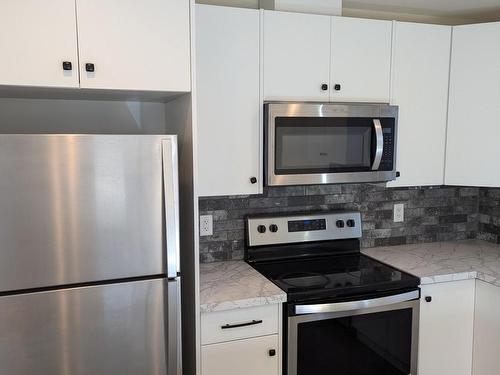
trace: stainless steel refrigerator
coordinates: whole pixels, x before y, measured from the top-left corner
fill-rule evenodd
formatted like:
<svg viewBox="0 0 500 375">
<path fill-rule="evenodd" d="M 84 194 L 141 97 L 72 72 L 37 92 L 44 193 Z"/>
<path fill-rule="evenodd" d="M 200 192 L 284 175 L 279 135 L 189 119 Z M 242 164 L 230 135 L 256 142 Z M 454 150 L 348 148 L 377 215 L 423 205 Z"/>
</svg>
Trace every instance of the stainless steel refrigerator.
<svg viewBox="0 0 500 375">
<path fill-rule="evenodd" d="M 0 135 L 0 374 L 4 375 L 165 375 L 181 374 L 180 347 L 180 297 L 177 145 L 175 136 L 100 135 Z"/>
</svg>

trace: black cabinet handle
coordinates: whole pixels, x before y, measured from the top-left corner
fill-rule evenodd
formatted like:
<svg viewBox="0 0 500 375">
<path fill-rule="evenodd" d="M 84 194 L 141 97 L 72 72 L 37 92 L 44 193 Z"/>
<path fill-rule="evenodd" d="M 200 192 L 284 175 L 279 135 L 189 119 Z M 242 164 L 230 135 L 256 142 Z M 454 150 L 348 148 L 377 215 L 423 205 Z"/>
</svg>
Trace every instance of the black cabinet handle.
<svg viewBox="0 0 500 375">
<path fill-rule="evenodd" d="M 95 70 L 95 65 L 92 63 L 86 63 L 85 66 L 85 70 L 88 72 L 94 72 Z"/>
<path fill-rule="evenodd" d="M 334 87 L 335 91 L 340 91 L 341 89 L 341 85 L 339 84 L 335 84 Z"/>
<path fill-rule="evenodd" d="M 72 69 L 72 63 L 69 61 L 64 61 L 62 64 L 63 70 L 66 71 L 71 71 Z"/>
<path fill-rule="evenodd" d="M 431 302 L 432 301 L 432 297 L 430 296 L 426 296 L 425 299 L 426 302 Z"/>
<path fill-rule="evenodd" d="M 250 180 L 251 183 L 253 184 L 257 183 L 257 178 L 255 177 L 251 177 Z"/>
<path fill-rule="evenodd" d="M 323 84 L 322 83 L 321 88 L 323 91 L 327 91 L 328 89 L 328 84 Z"/>
<path fill-rule="evenodd" d="M 270 357 L 274 357 L 276 354 L 276 350 L 274 349 L 270 349 L 269 352 L 268 351 Z"/>
<path fill-rule="evenodd" d="M 264 322 L 261 320 L 253 320 L 250 322 L 235 324 L 228 324 L 221 326 L 221 329 L 229 329 L 242 327 L 256 325 L 261 324 Z"/>
<path fill-rule="evenodd" d="M 401 176 L 401 174 L 398 170 L 396 173 L 396 176 L 397 178 Z"/>
</svg>

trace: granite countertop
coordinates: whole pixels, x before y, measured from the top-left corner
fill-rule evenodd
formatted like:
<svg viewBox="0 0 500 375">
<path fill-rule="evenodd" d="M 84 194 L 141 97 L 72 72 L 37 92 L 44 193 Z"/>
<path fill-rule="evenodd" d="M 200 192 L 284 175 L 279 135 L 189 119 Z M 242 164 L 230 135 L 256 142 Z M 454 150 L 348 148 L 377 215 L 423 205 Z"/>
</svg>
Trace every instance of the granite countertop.
<svg viewBox="0 0 500 375">
<path fill-rule="evenodd" d="M 421 284 L 428 284 L 451 281 L 471 279 L 478 279 L 495 285 L 500 286 L 500 245 L 478 240 L 466 240 L 464 241 L 442 242 L 384 247 L 366 249 L 362 250 L 363 253 L 389 265 L 421 278 Z"/>
<path fill-rule="evenodd" d="M 200 272 L 201 286 L 200 297 L 201 313 L 206 312 L 219 311 L 277 303 L 281 303 L 286 301 L 286 293 L 242 260 L 201 264 L 200 265 Z"/>
</svg>

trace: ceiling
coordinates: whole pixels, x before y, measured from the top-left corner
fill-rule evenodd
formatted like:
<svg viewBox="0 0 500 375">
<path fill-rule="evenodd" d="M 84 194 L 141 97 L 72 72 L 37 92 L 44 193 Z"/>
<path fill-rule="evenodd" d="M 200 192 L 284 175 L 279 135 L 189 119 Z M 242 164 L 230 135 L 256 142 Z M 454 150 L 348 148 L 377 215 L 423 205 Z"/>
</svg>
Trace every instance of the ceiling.
<svg viewBox="0 0 500 375">
<path fill-rule="evenodd" d="M 477 18 L 485 15 L 500 14 L 500 0 L 343 0 L 343 7 L 348 8 L 372 10 L 382 12 L 386 11 L 413 14 L 418 14 L 447 17 Z"/>
</svg>

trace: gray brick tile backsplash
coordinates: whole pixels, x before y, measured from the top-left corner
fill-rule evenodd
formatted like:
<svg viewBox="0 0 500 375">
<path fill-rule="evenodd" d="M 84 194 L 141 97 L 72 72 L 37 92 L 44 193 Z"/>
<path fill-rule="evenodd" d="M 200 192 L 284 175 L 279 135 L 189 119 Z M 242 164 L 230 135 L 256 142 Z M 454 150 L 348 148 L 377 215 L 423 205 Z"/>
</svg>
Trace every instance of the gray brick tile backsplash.
<svg viewBox="0 0 500 375">
<path fill-rule="evenodd" d="M 345 185 L 324 185 L 281 187 L 266 187 L 262 195 L 203 198 L 199 200 L 200 215 L 211 214 L 214 220 L 214 235 L 200 237 L 200 257 L 202 262 L 208 262 L 243 259 L 244 235 L 244 219 L 247 215 L 340 210 L 360 210 L 363 221 L 363 238 L 361 242 L 362 248 L 370 247 L 477 238 L 500 244 L 500 189 L 438 186 L 434 187 L 388 188 L 381 184 L 347 184 Z M 393 223 L 393 207 L 395 203 L 405 203 L 405 221 L 401 223 Z"/>
</svg>

